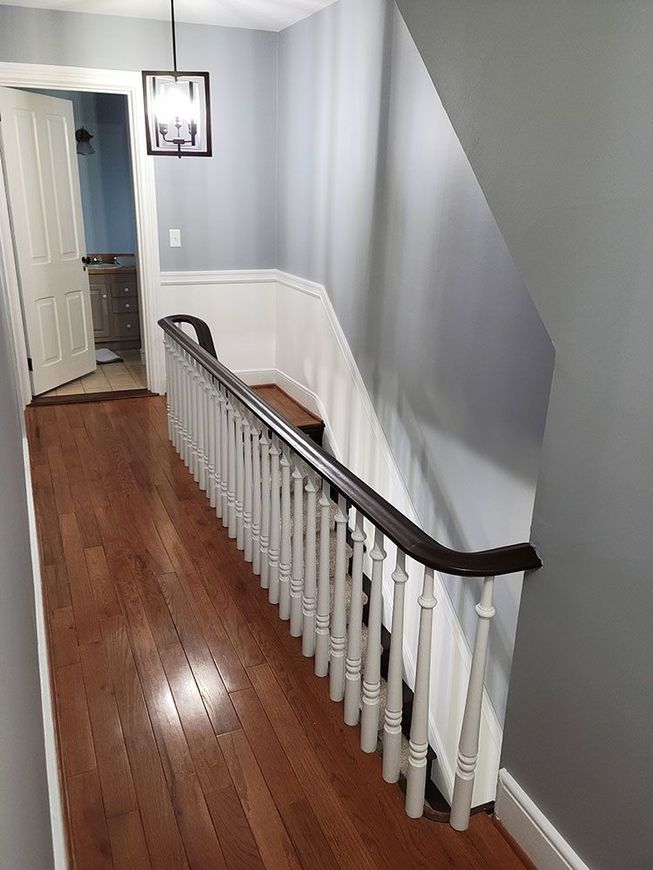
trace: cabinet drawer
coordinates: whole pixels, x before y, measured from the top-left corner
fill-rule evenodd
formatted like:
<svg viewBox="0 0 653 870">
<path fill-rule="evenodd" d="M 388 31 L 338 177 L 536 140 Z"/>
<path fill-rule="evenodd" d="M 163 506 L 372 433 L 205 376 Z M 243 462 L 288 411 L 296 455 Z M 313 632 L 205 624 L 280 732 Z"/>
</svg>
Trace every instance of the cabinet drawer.
<svg viewBox="0 0 653 870">
<path fill-rule="evenodd" d="M 119 282 L 113 281 L 111 288 L 111 294 L 113 298 L 133 297 L 137 296 L 137 282 L 133 279 L 128 280 L 124 280 Z"/>
<path fill-rule="evenodd" d="M 114 313 L 113 318 L 114 329 L 113 330 L 116 338 L 137 338 L 140 334 L 140 321 L 137 311 L 132 314 Z"/>
<path fill-rule="evenodd" d="M 133 313 L 138 312 L 138 296 L 127 296 L 124 298 L 118 298 L 112 296 L 111 304 L 113 313 Z"/>
</svg>

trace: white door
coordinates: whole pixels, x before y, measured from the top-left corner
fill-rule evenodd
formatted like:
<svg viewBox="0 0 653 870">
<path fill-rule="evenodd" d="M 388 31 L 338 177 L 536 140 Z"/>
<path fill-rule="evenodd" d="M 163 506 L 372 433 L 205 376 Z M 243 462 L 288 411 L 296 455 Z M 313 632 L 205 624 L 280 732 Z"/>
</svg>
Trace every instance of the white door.
<svg viewBox="0 0 653 870">
<path fill-rule="evenodd" d="M 32 393 L 37 395 L 95 370 L 96 364 L 88 277 L 81 260 L 85 244 L 72 103 L 66 100 L 0 87 L 0 129 L 5 178 L 12 222 L 28 351 L 31 361 Z"/>
</svg>

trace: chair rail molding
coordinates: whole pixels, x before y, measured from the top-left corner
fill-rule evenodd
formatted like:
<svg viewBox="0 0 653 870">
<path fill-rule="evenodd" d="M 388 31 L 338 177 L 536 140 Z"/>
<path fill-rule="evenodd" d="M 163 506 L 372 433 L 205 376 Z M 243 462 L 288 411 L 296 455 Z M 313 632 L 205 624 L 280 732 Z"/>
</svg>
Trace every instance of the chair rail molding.
<svg viewBox="0 0 653 870">
<path fill-rule="evenodd" d="M 135 71 L 21 63 L 0 62 L 0 86 L 13 87 L 27 87 L 121 94 L 127 98 L 131 160 L 133 178 L 136 230 L 138 254 L 138 271 L 142 317 L 143 338 L 149 389 L 153 392 L 163 392 L 165 388 L 165 367 L 163 346 L 157 327 L 157 296 L 160 278 L 157 210 L 153 158 L 147 155 L 144 126 L 142 122 L 144 114 L 141 73 Z M 18 282 L 13 257 L 6 252 L 13 250 L 10 228 L 2 216 L 8 209 L 4 184 L 0 182 L 0 260 L 0 275 L 6 285 L 5 292 L 9 298 L 9 315 L 14 335 L 18 336 L 23 333 Z M 17 340 L 14 348 L 19 386 L 19 400 L 24 407 L 31 399 L 25 342 Z"/>
<path fill-rule="evenodd" d="M 541 870 L 591 870 L 550 821 L 505 768 L 499 771 L 499 780 L 495 810 L 496 817 L 533 862 Z"/>
</svg>

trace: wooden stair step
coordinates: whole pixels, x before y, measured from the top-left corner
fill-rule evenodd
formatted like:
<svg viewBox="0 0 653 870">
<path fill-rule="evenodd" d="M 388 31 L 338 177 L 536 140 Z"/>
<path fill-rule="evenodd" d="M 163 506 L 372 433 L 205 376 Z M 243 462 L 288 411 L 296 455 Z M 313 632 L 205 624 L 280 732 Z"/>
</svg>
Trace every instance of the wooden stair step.
<svg viewBox="0 0 653 870">
<path fill-rule="evenodd" d="M 310 411 L 275 384 L 252 385 L 252 390 L 264 400 L 289 422 L 296 426 L 321 446 L 325 426 L 324 421 Z"/>
</svg>

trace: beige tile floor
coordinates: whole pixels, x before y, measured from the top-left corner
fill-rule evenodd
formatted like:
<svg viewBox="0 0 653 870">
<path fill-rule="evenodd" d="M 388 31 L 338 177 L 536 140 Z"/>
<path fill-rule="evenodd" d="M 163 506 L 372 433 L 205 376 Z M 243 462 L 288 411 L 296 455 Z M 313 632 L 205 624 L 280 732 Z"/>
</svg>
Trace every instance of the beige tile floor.
<svg viewBox="0 0 653 870">
<path fill-rule="evenodd" d="M 98 365 L 96 371 L 66 384 L 43 395 L 47 397 L 54 396 L 64 396 L 147 388 L 146 370 L 140 359 L 140 352 L 136 350 L 127 350 L 118 353 L 124 360 L 120 363 Z"/>
</svg>

